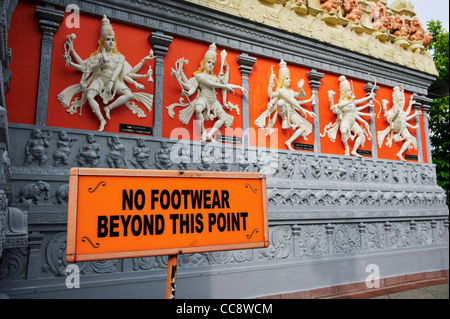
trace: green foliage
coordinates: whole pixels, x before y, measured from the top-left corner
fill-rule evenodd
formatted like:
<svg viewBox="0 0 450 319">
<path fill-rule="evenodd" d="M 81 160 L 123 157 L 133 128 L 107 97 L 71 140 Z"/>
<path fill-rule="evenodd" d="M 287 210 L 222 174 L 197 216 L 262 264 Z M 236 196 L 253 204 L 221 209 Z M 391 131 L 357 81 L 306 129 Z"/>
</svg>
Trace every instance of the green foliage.
<svg viewBox="0 0 450 319">
<path fill-rule="evenodd" d="M 449 96 L 434 100 L 429 113 L 429 118 L 430 138 L 432 149 L 433 163 L 436 165 L 438 186 L 439 185 L 447 191 L 447 203 L 449 199 L 449 171 L 450 153 L 449 114 Z M 449 83 L 449 32 L 444 30 L 440 21 L 431 20 L 428 24 L 428 30 L 433 34 L 433 39 L 430 45 L 427 49 L 432 52 L 432 56 L 439 74 L 439 78 Z"/>
</svg>

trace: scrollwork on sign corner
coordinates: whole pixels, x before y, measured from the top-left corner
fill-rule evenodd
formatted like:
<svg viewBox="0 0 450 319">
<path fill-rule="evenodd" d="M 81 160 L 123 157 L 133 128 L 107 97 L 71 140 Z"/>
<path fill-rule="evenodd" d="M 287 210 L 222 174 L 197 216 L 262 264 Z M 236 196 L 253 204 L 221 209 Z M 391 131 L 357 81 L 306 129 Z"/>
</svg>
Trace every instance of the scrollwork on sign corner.
<svg viewBox="0 0 450 319">
<path fill-rule="evenodd" d="M 89 193 L 93 193 L 97 191 L 100 186 L 106 187 L 105 186 L 107 185 L 106 182 L 102 181 L 100 182 L 93 188 L 89 188 L 88 191 Z"/>
</svg>

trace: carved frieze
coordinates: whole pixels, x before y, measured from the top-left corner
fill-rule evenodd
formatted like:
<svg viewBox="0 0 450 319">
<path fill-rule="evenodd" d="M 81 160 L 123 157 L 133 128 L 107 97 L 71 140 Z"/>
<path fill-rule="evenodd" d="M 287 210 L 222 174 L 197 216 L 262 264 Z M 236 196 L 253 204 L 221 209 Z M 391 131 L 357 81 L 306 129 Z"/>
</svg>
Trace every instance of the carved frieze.
<svg viewBox="0 0 450 319">
<path fill-rule="evenodd" d="M 241 250 L 205 253 L 179 256 L 178 261 L 179 266 L 189 268 L 210 265 L 254 262 L 266 260 L 282 260 L 288 258 L 305 258 L 317 256 L 349 254 L 364 250 L 371 251 L 386 249 L 387 245 L 391 248 L 399 248 L 448 243 L 448 220 L 442 220 L 436 221 L 425 220 L 417 222 L 411 221 L 384 223 L 379 222 L 320 224 L 270 226 L 270 246 L 264 249 L 254 250 Z M 78 263 L 81 275 L 94 275 L 123 272 L 162 270 L 167 267 L 167 256 L 131 259 L 132 268 L 125 270 L 122 265 L 126 260 L 114 260 Z M 45 273 L 55 276 L 65 276 L 67 264 L 65 257 L 66 234 L 62 232 L 50 234 L 45 241 L 45 261 L 41 269 Z M 27 261 L 27 251 L 22 249 L 8 250 L 0 265 L 0 279 L 9 280 L 24 278 Z M 432 234 L 436 224 L 437 238 Z"/>
</svg>

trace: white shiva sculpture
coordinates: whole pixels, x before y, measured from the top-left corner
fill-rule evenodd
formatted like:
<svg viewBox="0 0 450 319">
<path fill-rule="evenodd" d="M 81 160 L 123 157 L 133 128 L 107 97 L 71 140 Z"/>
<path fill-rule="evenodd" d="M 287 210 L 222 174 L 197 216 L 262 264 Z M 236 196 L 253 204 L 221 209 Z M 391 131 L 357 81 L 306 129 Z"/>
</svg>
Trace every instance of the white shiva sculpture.
<svg viewBox="0 0 450 319">
<path fill-rule="evenodd" d="M 372 104 L 376 93 L 372 92 L 369 96 L 361 99 L 355 100 L 355 96 L 352 91 L 351 85 L 345 76 L 339 76 L 339 82 L 340 98 L 338 103 L 335 105 L 333 100 L 335 93 L 333 90 L 328 92 L 329 97 L 330 109 L 333 113 L 337 115 L 337 121 L 334 123 L 329 123 L 325 128 L 325 132 L 320 136 L 324 138 L 327 134 L 331 141 L 335 142 L 338 130 L 341 134 L 341 139 L 344 145 L 345 151 L 345 155 L 349 155 L 361 157 L 357 152 L 360 146 L 363 146 L 366 138 L 370 140 L 372 138 L 369 124 L 360 116 L 368 116 L 373 117 L 376 115 L 360 112 Z M 353 149 L 350 153 L 349 139 L 355 140 Z M 358 107 L 359 104 L 370 101 L 368 104 Z M 358 122 L 358 121 L 364 124 L 365 128 L 364 130 Z"/>
<path fill-rule="evenodd" d="M 151 49 L 149 56 L 144 57 L 134 68 L 126 61 L 124 56 L 118 52 L 114 31 L 107 16 L 103 16 L 98 43 L 98 49 L 90 55 L 90 57 L 84 60 L 79 57 L 74 48 L 73 42 L 76 37 L 75 34 L 68 35 L 67 40 L 64 46 L 65 50 L 63 57 L 66 62 L 66 66 L 71 66 L 83 73 L 79 83 L 68 87 L 58 95 L 58 99 L 72 116 L 80 108 L 79 114 L 81 117 L 82 107 L 87 101 L 100 123 L 98 131 L 102 131 L 107 123 L 102 114 L 99 103 L 94 99 L 98 96 L 102 97 L 106 119 L 110 119 L 110 114 L 113 109 L 123 104 L 140 118 L 145 118 L 146 114 L 133 102 L 128 102 L 132 99 L 142 103 L 150 113 L 152 107 L 153 99 L 153 95 L 146 93 L 133 93 L 126 83 L 131 83 L 140 91 L 145 89 L 144 85 L 139 83 L 134 79 L 143 78 L 148 78 L 148 82 L 153 83 L 151 66 L 146 74 L 137 74 L 145 62 L 155 58 Z M 81 99 L 77 97 L 72 101 L 75 95 L 81 92 L 82 94 Z M 75 61 L 77 63 L 72 62 L 72 56 Z"/>
<path fill-rule="evenodd" d="M 266 136 L 273 134 L 273 127 L 279 114 L 282 120 L 282 129 L 293 129 L 294 133 L 285 143 L 289 150 L 294 150 L 291 143 L 301 136 L 306 140 L 308 136 L 312 133 L 313 127 L 311 123 L 306 120 L 307 116 L 315 117 L 315 113 L 306 110 L 301 105 L 311 102 L 315 105 L 315 95 L 313 93 L 310 99 L 300 101 L 296 99 L 307 97 L 303 88 L 304 80 L 302 79 L 296 84 L 300 92 L 296 92 L 290 88 L 291 82 L 290 72 L 285 61 L 281 60 L 279 64 L 278 81 L 276 85 L 275 76 L 272 65 L 272 71 L 269 82 L 268 89 L 268 95 L 270 100 L 265 111 L 255 120 L 255 125 L 262 130 L 266 125 L 266 119 L 269 118 L 269 122 L 266 131 Z M 297 111 L 301 112 L 303 116 L 299 115 Z M 275 112 L 271 119 L 271 114 Z M 275 85 L 276 89 L 274 90 Z"/>
<path fill-rule="evenodd" d="M 399 142 L 404 141 L 400 150 L 396 155 L 400 160 L 405 161 L 403 154 L 408 148 L 409 151 L 413 147 L 417 150 L 417 139 L 409 132 L 408 128 L 417 129 L 420 125 L 414 126 L 407 123 L 417 115 L 423 114 L 421 111 L 417 111 L 411 114 L 411 107 L 415 104 L 415 100 L 411 97 L 409 105 L 405 111 L 404 109 L 406 100 L 402 85 L 399 85 L 394 87 L 392 95 L 393 101 L 393 106 L 389 111 L 387 110 L 388 100 L 383 100 L 383 105 L 384 115 L 389 125 L 385 130 L 377 132 L 378 142 L 379 147 L 382 147 L 384 141 L 386 138 L 386 146 L 391 147 L 393 142 Z"/>
<path fill-rule="evenodd" d="M 179 112 L 179 119 L 182 124 L 188 125 L 193 114 L 195 113 L 201 129 L 201 141 L 205 141 L 209 140 L 215 143 L 214 134 L 224 125 L 228 128 L 232 126 L 234 118 L 231 114 L 226 113 L 224 109 L 230 110 L 235 109 L 239 115 L 239 107 L 227 101 L 227 93 L 230 92 L 234 94 L 234 89 L 239 89 L 246 95 L 249 93 L 243 87 L 229 83 L 229 66 L 226 61 L 227 51 L 221 50 L 221 64 L 218 76 L 214 75 L 214 69 L 217 59 L 215 42 L 209 46 L 209 47 L 202 60 L 199 68 L 189 80 L 183 70 L 183 66 L 189 62 L 183 58 L 177 60 L 175 68 L 171 73 L 175 78 L 181 87 L 183 96 L 187 98 L 187 103 L 182 96 L 178 102 L 167 107 L 169 116 L 173 118 L 175 114 L 174 108 L 178 106 L 185 108 Z M 217 119 L 213 127 L 207 134 L 204 125 L 204 121 Z M 222 104 L 216 97 L 216 88 L 221 90 Z M 189 97 L 196 93 L 195 99 L 192 102 Z"/>
</svg>

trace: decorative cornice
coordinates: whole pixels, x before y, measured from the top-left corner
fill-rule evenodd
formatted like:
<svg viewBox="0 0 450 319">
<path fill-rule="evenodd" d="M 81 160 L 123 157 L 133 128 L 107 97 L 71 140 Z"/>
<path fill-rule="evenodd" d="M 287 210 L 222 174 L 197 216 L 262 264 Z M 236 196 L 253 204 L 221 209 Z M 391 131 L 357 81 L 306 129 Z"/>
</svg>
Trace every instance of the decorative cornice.
<svg viewBox="0 0 450 319">
<path fill-rule="evenodd" d="M 57 31 L 59 27 L 59 23 L 63 21 L 64 16 L 64 12 L 55 9 L 51 7 L 47 7 L 37 6 L 36 9 L 36 16 L 40 19 L 39 22 L 40 27 L 43 33 L 46 34 L 48 33 L 52 35 Z"/>
<path fill-rule="evenodd" d="M 417 104 L 421 106 L 422 111 L 427 112 L 429 111 L 434 100 L 425 96 L 415 95 L 415 99 L 417 102 Z"/>
<path fill-rule="evenodd" d="M 247 53 L 243 53 L 236 58 L 236 61 L 239 65 L 239 69 L 242 74 L 244 74 L 249 75 L 251 72 L 253 68 L 253 65 L 256 63 L 257 59 L 248 55 Z"/>
</svg>

